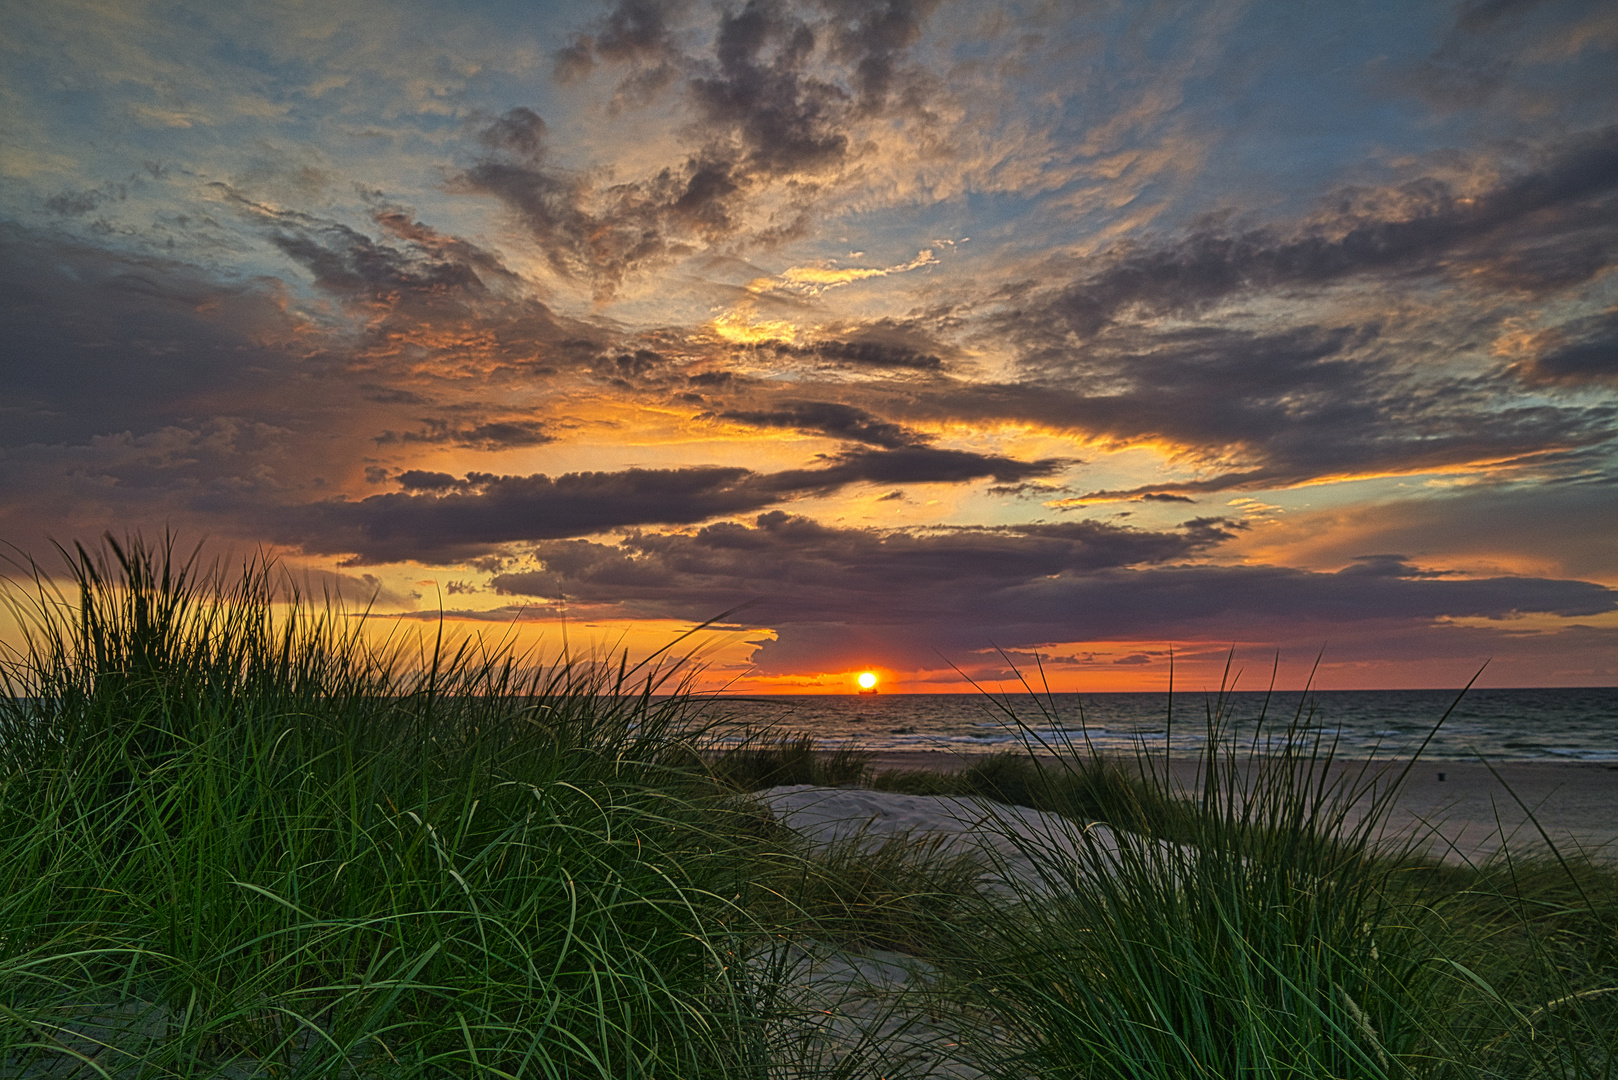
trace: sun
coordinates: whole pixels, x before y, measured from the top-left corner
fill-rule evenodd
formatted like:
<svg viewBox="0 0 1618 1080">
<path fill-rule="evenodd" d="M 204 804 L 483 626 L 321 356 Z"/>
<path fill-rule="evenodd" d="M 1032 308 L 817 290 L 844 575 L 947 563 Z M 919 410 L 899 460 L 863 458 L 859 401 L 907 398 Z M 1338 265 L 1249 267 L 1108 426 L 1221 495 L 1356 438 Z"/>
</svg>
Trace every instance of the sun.
<svg viewBox="0 0 1618 1080">
<path fill-rule="evenodd" d="M 879 680 L 875 672 L 866 671 L 859 674 L 856 681 L 861 688 L 865 690 L 869 690 L 874 688 Z"/>
</svg>

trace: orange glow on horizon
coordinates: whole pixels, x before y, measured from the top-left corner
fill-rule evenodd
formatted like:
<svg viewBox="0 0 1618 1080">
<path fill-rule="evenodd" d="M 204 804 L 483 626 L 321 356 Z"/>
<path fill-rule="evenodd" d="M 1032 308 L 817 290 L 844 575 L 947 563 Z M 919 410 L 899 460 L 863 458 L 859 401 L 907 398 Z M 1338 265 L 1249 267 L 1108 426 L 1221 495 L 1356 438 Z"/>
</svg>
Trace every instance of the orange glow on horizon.
<svg viewBox="0 0 1618 1080">
<path fill-rule="evenodd" d="M 1232 677 L 1237 691 L 1264 691 L 1270 688 L 1275 646 L 1261 643 L 1238 644 L 1234 664 L 1226 671 L 1228 642 L 1182 642 L 1174 643 L 1172 676 L 1165 643 L 1089 643 L 1108 652 L 1085 662 L 1044 659 L 1043 672 L 1031 661 L 1017 666 L 1026 683 L 1007 671 L 1003 662 L 989 666 L 964 661 L 959 669 L 877 670 L 880 692 L 886 695 L 931 694 L 993 695 L 1167 692 L 1189 701 L 1219 691 L 1222 681 Z M 1274 692 L 1294 695 L 1309 685 L 1315 690 L 1458 689 L 1477 671 L 1472 659 L 1415 660 L 1403 662 L 1324 659 L 1310 681 L 1315 653 L 1305 649 L 1283 655 L 1280 670 L 1275 672 Z M 721 687 L 710 670 L 700 681 L 704 690 L 739 696 L 804 695 L 850 695 L 858 692 L 857 672 L 842 672 L 732 673 Z M 1541 664 L 1494 662 L 1484 671 L 1479 687 L 1610 685 L 1595 673 L 1563 673 L 1547 678 Z M 1150 652 L 1144 663 L 1134 658 Z"/>
</svg>

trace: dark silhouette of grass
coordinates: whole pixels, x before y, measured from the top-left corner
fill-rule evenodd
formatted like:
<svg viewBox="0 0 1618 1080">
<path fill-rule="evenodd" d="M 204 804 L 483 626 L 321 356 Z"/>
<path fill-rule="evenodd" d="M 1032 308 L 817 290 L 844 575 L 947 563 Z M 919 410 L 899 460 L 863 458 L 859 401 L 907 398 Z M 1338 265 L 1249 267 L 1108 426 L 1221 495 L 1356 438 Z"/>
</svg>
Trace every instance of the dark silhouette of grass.
<svg viewBox="0 0 1618 1080">
<path fill-rule="evenodd" d="M 738 791 L 749 792 L 785 785 L 858 786 L 870 780 L 869 755 L 854 748 L 845 747 L 827 751 L 817 750 L 812 735 L 753 734 L 713 754 L 708 767 L 715 778 Z"/>
</svg>

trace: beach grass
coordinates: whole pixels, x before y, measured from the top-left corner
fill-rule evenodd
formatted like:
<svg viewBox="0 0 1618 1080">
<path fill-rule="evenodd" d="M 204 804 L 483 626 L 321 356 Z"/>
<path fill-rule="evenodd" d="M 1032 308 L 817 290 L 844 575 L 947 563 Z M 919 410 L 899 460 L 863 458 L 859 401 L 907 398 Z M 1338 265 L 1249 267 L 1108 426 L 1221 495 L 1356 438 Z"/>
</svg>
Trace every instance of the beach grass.
<svg viewBox="0 0 1618 1080">
<path fill-rule="evenodd" d="M 1335 767 L 1334 746 L 1301 710 L 1266 735 L 1264 715 L 1239 734 L 1224 691 L 1206 702 L 1206 751 L 1194 790 L 1178 788 L 1165 764 L 1144 747 L 1137 762 L 1100 775 L 1081 745 L 1030 745 L 1020 772 L 1039 777 L 1028 801 L 1065 812 L 1072 844 L 1055 845 L 1006 834 L 1037 866 L 1044 888 L 1023 890 L 1015 919 L 985 908 L 954 944 L 959 984 L 1017 1028 L 1021 1052 L 1007 1059 L 1004 1075 L 1146 1078 L 1287 1077 L 1611 1077 L 1618 1074 L 1618 869 L 1549 843 L 1527 857 L 1506 852 L 1483 866 L 1449 866 L 1427 857 L 1419 835 L 1391 843 L 1381 829 L 1409 768 Z M 1097 817 L 1123 826 L 1117 846 L 1082 843 L 1084 821 Z M 1048 716 L 1021 719 L 1022 731 L 1055 727 Z"/>
<path fill-rule="evenodd" d="M 858 1077 L 879 1055 L 806 1053 L 781 1014 L 768 958 L 786 941 L 909 954 L 934 965 L 929 1006 L 963 1019 L 962 1051 L 986 1075 L 1008 1077 L 1618 1077 L 1618 870 L 1575 851 L 1508 852 L 1479 867 L 1445 865 L 1379 838 L 1398 780 L 1333 767 L 1333 747 L 1298 716 L 1263 743 L 1235 733 L 1224 697 L 1208 702 L 1209 754 L 1193 789 L 1179 789 L 1158 757 L 1106 762 L 1070 743 L 985 759 L 957 773 L 874 773 L 858 750 L 820 751 L 808 737 L 771 735 L 725 745 L 674 660 L 580 659 L 543 666 L 475 639 L 376 639 L 338 599 L 302 597 L 261 560 L 226 569 L 138 539 L 66 551 L 65 591 L 25 559 L 10 597 L 28 640 L 5 664 L 0 709 L 0 1076 L 241 1077 Z M 744 793 L 794 782 L 985 798 L 1061 814 L 1071 844 L 1025 844 L 1039 875 L 1019 896 L 978 888 L 981 866 L 919 838 L 815 848 L 777 823 Z M 1025 731 L 1050 728 L 1040 717 L 1009 717 Z M 1116 843 L 1085 845 L 1105 820 Z"/>
<path fill-rule="evenodd" d="M 9 666 L 0 735 L 0 1055 L 7 1076 L 83 1063 L 87 1075 L 490 1075 L 637 1077 L 728 1074 L 755 1053 L 728 954 L 765 851 L 749 837 L 750 815 L 690 769 L 696 737 L 687 695 L 667 693 L 667 671 L 577 663 L 528 670 L 511 655 L 429 641 L 423 650 L 371 645 L 342 607 L 280 596 L 272 568 L 254 562 L 230 578 L 138 541 L 69 555 L 78 596 L 70 602 L 36 579 L 26 653 Z"/>
</svg>

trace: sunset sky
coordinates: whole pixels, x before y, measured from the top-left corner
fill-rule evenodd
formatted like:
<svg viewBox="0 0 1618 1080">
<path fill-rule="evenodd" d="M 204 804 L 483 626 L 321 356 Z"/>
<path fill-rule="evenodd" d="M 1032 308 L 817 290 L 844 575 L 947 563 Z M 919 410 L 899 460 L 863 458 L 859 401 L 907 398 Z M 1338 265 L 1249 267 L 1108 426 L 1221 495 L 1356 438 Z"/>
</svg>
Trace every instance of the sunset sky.
<svg viewBox="0 0 1618 1080">
<path fill-rule="evenodd" d="M 1484 686 L 1615 685 L 1618 666 L 1618 4 L 1591 2 L 1246 3 L 623 0 L 619 3 L 5 1 L 0 33 L 0 537 L 53 567 L 51 542 L 165 530 L 238 559 L 262 547 L 315 587 L 338 587 L 385 617 L 558 643 L 564 619 L 573 639 L 646 651 L 695 623 L 750 602 L 705 640 L 708 682 L 747 690 L 849 692 L 867 667 L 892 691 L 949 691 L 1041 662 L 1055 689 L 1146 689 L 1209 682 L 1232 647 L 1258 686 L 1276 655 L 1293 686 L 1323 654 L 1318 686 L 1460 686 L 1487 660 Z"/>
</svg>

